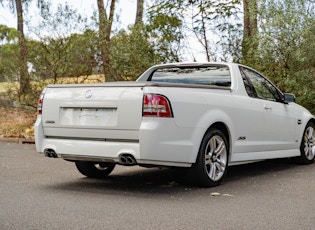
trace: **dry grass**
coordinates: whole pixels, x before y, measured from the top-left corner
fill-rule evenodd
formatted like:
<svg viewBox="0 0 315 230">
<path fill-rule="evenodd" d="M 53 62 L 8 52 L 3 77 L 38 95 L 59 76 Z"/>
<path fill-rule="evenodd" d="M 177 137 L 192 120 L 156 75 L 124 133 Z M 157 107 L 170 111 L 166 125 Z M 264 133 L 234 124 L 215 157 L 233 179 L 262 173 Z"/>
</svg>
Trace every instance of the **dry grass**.
<svg viewBox="0 0 315 230">
<path fill-rule="evenodd" d="M 68 77 L 58 78 L 55 84 L 91 84 L 96 83 L 105 82 L 105 78 L 104 75 L 87 75 L 89 76 L 70 77 Z M 3 93 L 7 92 L 8 90 L 13 88 L 16 89 L 19 87 L 19 83 L 17 82 L 0 82 L 0 94 Z M 43 82 L 43 83 L 48 84 L 54 84 L 54 80 L 52 79 L 48 79 L 44 81 Z M 36 81 L 32 82 L 35 83 L 36 83 Z"/>
<path fill-rule="evenodd" d="M 91 84 L 96 83 L 105 82 L 105 78 L 104 75 L 88 75 L 88 76 L 70 77 L 68 77 L 58 78 L 56 82 L 55 83 L 53 79 L 48 79 L 44 81 L 47 84 Z"/>
<path fill-rule="evenodd" d="M 33 126 L 35 122 L 36 118 L 36 112 L 22 109 L 20 108 L 10 108 L 10 105 L 4 106 L 0 104 L 0 137 L 30 138 L 34 137 L 34 131 Z M 87 76 L 60 78 L 58 79 L 57 84 L 80 84 L 84 83 L 86 84 L 104 82 L 105 80 L 104 75 L 91 75 Z M 17 89 L 19 85 L 17 82 L 10 83 L 4 82 L 0 82 L 0 95 L 3 95 L 2 98 L 6 98 L 6 95 L 9 89 L 11 90 Z M 54 80 L 50 79 L 43 82 L 43 87 L 48 84 L 52 84 Z"/>
<path fill-rule="evenodd" d="M 3 93 L 7 92 L 7 90 L 15 84 L 15 83 L 0 82 L 0 94 Z"/>
<path fill-rule="evenodd" d="M 33 111 L 29 111 L 21 109 L 11 108 L 0 108 L 0 137 L 9 137 L 28 138 L 32 138 L 33 136 L 33 125 L 36 119 L 36 113 Z"/>
</svg>

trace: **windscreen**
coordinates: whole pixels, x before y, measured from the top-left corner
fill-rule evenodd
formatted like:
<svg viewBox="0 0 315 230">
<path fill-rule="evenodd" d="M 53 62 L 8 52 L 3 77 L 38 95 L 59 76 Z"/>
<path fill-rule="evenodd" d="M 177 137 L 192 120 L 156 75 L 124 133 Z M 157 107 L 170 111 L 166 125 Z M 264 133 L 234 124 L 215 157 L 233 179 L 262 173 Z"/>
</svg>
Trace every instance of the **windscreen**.
<svg viewBox="0 0 315 230">
<path fill-rule="evenodd" d="M 231 85 L 231 81 L 230 72 L 228 66 L 224 65 L 214 65 L 212 66 L 176 67 L 169 67 L 158 69 L 152 74 L 151 79 L 152 82 L 179 83 L 184 84 L 191 84 L 212 85 L 230 87 Z"/>
</svg>

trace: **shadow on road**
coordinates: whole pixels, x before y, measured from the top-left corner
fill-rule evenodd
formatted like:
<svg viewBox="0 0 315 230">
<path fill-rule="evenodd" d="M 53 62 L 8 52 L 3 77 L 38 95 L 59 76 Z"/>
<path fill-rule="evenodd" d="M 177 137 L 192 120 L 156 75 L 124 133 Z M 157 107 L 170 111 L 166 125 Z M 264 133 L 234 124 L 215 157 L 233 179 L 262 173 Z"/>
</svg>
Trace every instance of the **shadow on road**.
<svg viewBox="0 0 315 230">
<path fill-rule="evenodd" d="M 73 181 L 69 181 L 62 183 L 58 183 L 53 185 L 49 185 L 49 188 L 60 190 L 84 192 L 89 193 L 112 194 L 130 195 L 130 194 L 142 196 L 147 195 L 163 196 L 166 195 L 182 193 L 202 189 L 194 186 L 192 184 L 187 178 L 186 170 L 180 169 L 161 169 L 153 168 L 149 169 L 137 167 L 133 170 L 132 166 L 130 170 L 122 170 L 109 176 L 108 178 L 100 180 L 100 179 L 83 178 Z M 303 167 L 294 164 L 287 159 L 278 159 L 276 160 L 270 160 L 262 162 L 230 167 L 223 185 L 220 186 L 229 187 L 229 185 L 240 183 L 246 181 L 247 179 L 259 181 L 262 177 L 288 170 L 293 170 L 298 167 Z M 219 188 L 210 188 L 206 191 L 214 191 L 218 189 Z"/>
<path fill-rule="evenodd" d="M 298 165 L 294 164 L 290 159 L 284 158 L 282 159 L 278 159 L 268 160 L 260 162 L 242 165 L 234 166 L 230 167 L 225 182 L 234 181 L 250 177 L 257 177 L 257 179 L 262 176 L 268 174 L 272 174 L 276 172 L 279 172 L 292 169 L 298 167 Z"/>
</svg>

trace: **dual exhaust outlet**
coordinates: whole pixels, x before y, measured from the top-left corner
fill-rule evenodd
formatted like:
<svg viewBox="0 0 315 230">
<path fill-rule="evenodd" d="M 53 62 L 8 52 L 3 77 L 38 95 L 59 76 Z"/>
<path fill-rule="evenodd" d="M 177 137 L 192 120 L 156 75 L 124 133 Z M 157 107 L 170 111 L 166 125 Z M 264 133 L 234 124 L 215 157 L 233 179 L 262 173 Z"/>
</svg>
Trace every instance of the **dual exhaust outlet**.
<svg viewBox="0 0 315 230">
<path fill-rule="evenodd" d="M 121 154 L 119 157 L 119 161 L 118 162 L 119 164 L 128 166 L 137 165 L 137 162 L 134 156 L 130 154 L 126 153 L 125 154 Z M 58 158 L 58 156 L 56 152 L 52 149 L 45 149 L 44 151 L 44 155 L 47 157 L 54 158 Z"/>
<path fill-rule="evenodd" d="M 119 157 L 119 164 L 124 165 L 130 166 L 135 165 L 137 165 L 137 162 L 133 155 L 126 153 L 128 154 L 121 154 Z"/>
</svg>

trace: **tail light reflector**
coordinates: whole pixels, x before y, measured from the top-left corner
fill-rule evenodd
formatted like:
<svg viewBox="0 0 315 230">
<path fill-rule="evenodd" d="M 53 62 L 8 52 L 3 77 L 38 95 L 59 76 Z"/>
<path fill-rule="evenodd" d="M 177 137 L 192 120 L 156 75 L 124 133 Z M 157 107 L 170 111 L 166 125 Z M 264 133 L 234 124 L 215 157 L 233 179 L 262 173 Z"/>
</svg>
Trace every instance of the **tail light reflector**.
<svg viewBox="0 0 315 230">
<path fill-rule="evenodd" d="M 173 115 L 170 103 L 168 99 L 165 96 L 157 94 L 144 94 L 143 101 L 143 116 L 146 117 L 173 117 Z"/>
</svg>

